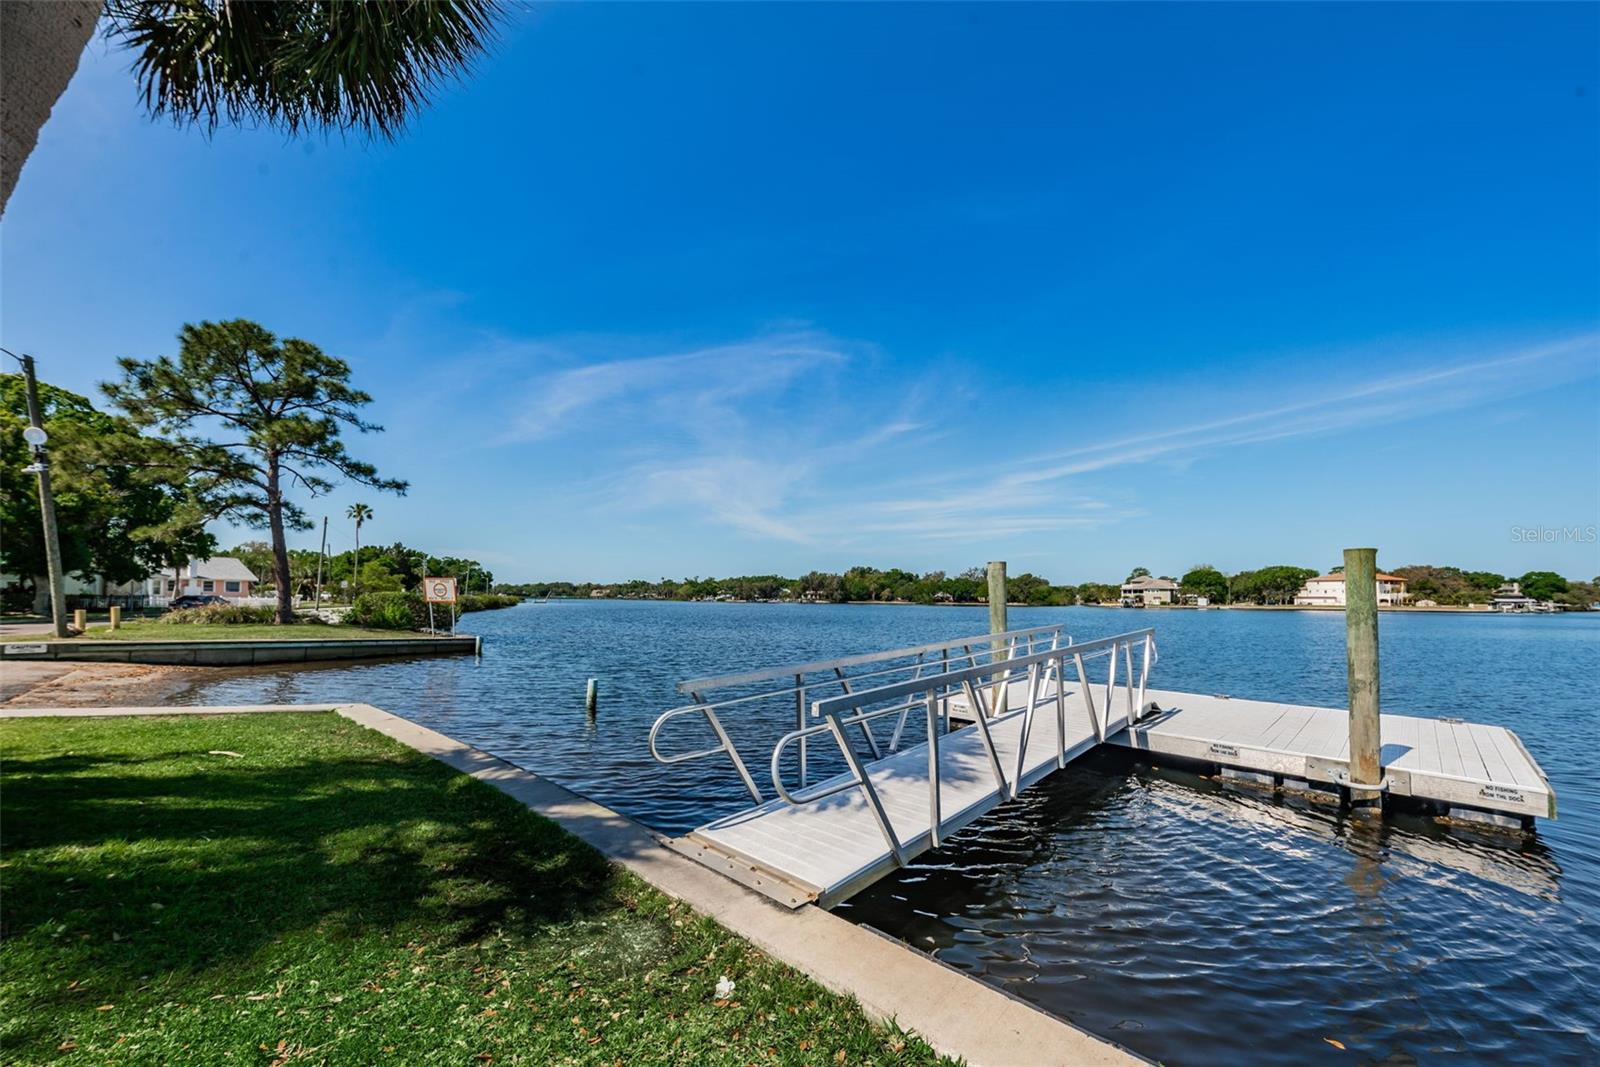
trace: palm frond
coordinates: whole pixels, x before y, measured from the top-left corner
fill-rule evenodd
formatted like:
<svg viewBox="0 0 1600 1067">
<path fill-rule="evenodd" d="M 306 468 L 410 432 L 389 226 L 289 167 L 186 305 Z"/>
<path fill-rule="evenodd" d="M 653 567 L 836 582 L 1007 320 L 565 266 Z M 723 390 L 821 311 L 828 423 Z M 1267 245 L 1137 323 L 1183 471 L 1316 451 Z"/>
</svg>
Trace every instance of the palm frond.
<svg viewBox="0 0 1600 1067">
<path fill-rule="evenodd" d="M 441 85 L 465 73 L 493 41 L 500 8 L 490 0 L 106 0 L 107 35 L 135 52 L 133 68 L 150 114 L 214 129 L 220 122 L 255 122 L 294 132 L 319 127 L 393 138 Z"/>
</svg>

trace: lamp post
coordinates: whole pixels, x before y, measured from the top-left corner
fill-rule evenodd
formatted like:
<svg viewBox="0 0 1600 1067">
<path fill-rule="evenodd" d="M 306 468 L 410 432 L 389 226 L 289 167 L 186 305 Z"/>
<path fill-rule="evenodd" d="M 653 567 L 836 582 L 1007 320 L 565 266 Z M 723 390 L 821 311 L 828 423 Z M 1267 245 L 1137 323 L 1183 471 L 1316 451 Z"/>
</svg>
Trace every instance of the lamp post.
<svg viewBox="0 0 1600 1067">
<path fill-rule="evenodd" d="M 50 596 L 53 628 L 56 637 L 68 637 L 68 631 L 59 540 L 48 459 L 45 449 L 48 436 L 43 426 L 33 357 L 26 355 L 18 356 L 8 350 L 0 349 L 22 364 L 30 425 L 24 431 L 24 439 L 31 446 L 34 462 L 24 471 L 36 473 L 37 478 Z"/>
</svg>

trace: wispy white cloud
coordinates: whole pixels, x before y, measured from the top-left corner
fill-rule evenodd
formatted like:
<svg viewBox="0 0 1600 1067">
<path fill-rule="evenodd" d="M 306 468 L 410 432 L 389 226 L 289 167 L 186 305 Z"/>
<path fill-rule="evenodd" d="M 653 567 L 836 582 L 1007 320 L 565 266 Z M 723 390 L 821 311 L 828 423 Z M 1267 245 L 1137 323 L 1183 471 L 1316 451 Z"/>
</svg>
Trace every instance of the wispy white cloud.
<svg viewBox="0 0 1600 1067">
<path fill-rule="evenodd" d="M 939 467 L 935 457 L 989 455 L 966 445 L 987 415 L 969 418 L 929 391 L 896 389 L 898 379 L 876 375 L 871 347 L 838 340 L 820 331 L 799 329 L 727 345 L 573 365 L 570 352 L 553 354 L 561 368 L 532 378 L 504 443 L 539 446 L 577 432 L 603 455 L 604 476 L 588 485 L 591 504 L 616 514 L 736 530 L 755 538 L 836 547 L 919 541 L 951 543 L 1099 528 L 1143 515 L 1124 477 L 1106 482 L 1105 473 L 1151 463 L 1183 467 L 1226 452 L 1294 439 L 1371 429 L 1426 415 L 1480 406 L 1595 372 L 1600 363 L 1597 335 L 1432 363 L 1341 389 L 1288 381 L 1274 390 L 1297 398 L 1273 403 L 1240 393 L 1233 413 L 1073 447 Z M 1085 435 L 1111 419 L 1073 422 Z M 1062 427 L 1041 420 L 1038 433 L 1058 433 Z"/>
<path fill-rule="evenodd" d="M 741 400 L 786 388 L 801 375 L 844 364 L 850 358 L 846 347 L 815 331 L 796 331 L 739 343 L 695 349 L 671 354 L 593 362 L 537 377 L 525 391 L 521 408 L 503 442 L 540 440 L 568 431 L 579 418 L 599 414 L 609 418 L 665 417 L 693 430 L 698 421 L 736 417 Z"/>
<path fill-rule="evenodd" d="M 1600 335 L 1587 334 L 1554 343 L 1533 346 L 1483 359 L 1431 367 L 1382 378 L 1348 389 L 1314 389 L 1304 400 L 1246 411 L 1217 419 L 1031 457 L 1001 475 L 1003 481 L 1013 484 L 1050 482 L 1110 468 L 1231 447 L 1262 444 L 1396 422 L 1424 415 L 1456 410 L 1537 390 L 1595 371 L 1600 354 Z"/>
</svg>

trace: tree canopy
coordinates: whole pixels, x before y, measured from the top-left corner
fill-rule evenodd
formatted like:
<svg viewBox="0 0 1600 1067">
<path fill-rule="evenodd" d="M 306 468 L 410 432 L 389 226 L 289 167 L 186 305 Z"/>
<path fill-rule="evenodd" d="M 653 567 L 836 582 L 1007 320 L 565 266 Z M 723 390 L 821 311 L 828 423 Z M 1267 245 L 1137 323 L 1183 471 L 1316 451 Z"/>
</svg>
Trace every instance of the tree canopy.
<svg viewBox="0 0 1600 1067">
<path fill-rule="evenodd" d="M 350 456 L 340 435 L 345 427 L 363 433 L 381 430 L 358 415 L 372 397 L 349 384 L 350 366 L 307 341 L 293 338 L 281 340 L 253 321 L 237 320 L 183 326 L 178 358 L 119 359 L 123 378 L 102 388 L 138 427 L 158 430 L 163 441 L 156 465 L 194 477 L 220 516 L 269 529 L 280 623 L 292 621 L 292 579 L 284 531 L 310 527 L 304 508 L 286 495 L 291 485 L 316 497 L 333 489 L 332 475 L 380 490 L 404 493 L 406 482 L 381 477 L 373 465 Z"/>
<path fill-rule="evenodd" d="M 1229 589 L 1228 578 L 1213 566 L 1201 565 L 1191 569 L 1183 575 L 1180 581 L 1182 592 L 1186 595 L 1205 597 L 1210 601 L 1219 604 L 1226 602 Z"/>
<path fill-rule="evenodd" d="M 138 580 L 167 565 L 210 553 L 216 542 L 205 530 L 206 507 L 183 473 L 149 469 L 145 464 L 149 444 L 131 421 L 97 410 L 87 398 L 41 381 L 38 388 L 51 465 L 64 571 L 84 577 L 102 576 L 111 584 Z M 31 475 L 24 472 L 33 456 L 21 433 L 28 424 L 25 384 L 19 375 L 6 375 L 0 379 L 0 474 L 5 490 L 0 495 L 0 568 L 30 579 L 44 574 L 46 566 L 38 498 Z"/>
</svg>

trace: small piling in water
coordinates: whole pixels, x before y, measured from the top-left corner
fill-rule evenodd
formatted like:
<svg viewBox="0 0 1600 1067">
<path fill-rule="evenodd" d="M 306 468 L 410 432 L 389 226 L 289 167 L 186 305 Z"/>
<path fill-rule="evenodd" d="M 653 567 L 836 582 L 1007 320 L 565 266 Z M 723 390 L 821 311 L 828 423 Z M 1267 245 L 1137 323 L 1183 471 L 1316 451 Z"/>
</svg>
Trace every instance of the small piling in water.
<svg viewBox="0 0 1600 1067">
<path fill-rule="evenodd" d="M 585 703 L 586 714 L 593 719 L 597 713 L 597 679 L 591 678 L 587 681 Z"/>
<path fill-rule="evenodd" d="M 1377 788 L 1382 781 L 1380 725 L 1380 694 L 1376 576 L 1376 548 L 1351 548 L 1344 551 L 1347 643 L 1347 671 L 1349 702 L 1349 783 L 1352 804 L 1367 804 L 1382 800 Z"/>
</svg>

